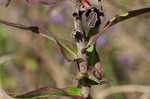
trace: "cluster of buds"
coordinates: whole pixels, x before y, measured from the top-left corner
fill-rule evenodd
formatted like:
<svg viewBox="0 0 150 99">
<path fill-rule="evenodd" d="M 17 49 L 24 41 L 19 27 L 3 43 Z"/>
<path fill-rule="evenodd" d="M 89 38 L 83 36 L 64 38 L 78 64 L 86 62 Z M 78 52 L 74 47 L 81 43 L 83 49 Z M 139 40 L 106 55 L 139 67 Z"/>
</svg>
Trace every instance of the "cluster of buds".
<svg viewBox="0 0 150 99">
<path fill-rule="evenodd" d="M 105 15 L 104 14 L 103 11 L 97 8 L 92 6 L 89 2 L 85 0 L 81 0 L 82 3 L 80 7 L 80 15 L 81 17 L 85 16 L 85 20 L 87 23 L 86 24 L 91 28 L 95 28 L 99 27 L 99 26 L 101 23 L 101 17 Z"/>
<path fill-rule="evenodd" d="M 83 60 L 80 64 L 79 62 L 79 72 L 76 76 L 76 79 L 79 80 L 80 84 L 85 86 L 89 86 L 94 85 L 107 83 L 111 81 L 110 79 L 103 79 L 103 71 L 102 67 L 98 54 L 96 50 L 96 44 L 93 44 L 93 46 L 87 48 L 83 48 L 82 45 L 86 45 L 90 38 L 95 35 L 99 32 L 99 28 L 101 24 L 102 17 L 104 16 L 103 10 L 101 2 L 101 0 L 98 0 L 100 5 L 99 6 L 101 7 L 96 7 L 92 6 L 92 4 L 86 0 L 80 0 L 80 2 L 78 6 L 78 11 L 76 11 L 73 15 L 75 18 L 75 22 L 77 25 L 75 26 L 80 26 L 74 29 L 77 30 L 73 32 L 73 36 L 75 39 L 77 43 L 79 51 L 81 50 L 81 54 L 80 52 L 79 54 L 79 58 L 83 58 L 84 62 Z"/>
</svg>

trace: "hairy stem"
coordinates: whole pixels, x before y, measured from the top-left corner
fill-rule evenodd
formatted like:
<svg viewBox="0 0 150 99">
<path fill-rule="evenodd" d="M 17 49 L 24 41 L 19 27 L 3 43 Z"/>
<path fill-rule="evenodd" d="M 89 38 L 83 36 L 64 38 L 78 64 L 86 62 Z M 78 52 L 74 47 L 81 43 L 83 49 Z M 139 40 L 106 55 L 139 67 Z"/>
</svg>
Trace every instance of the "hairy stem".
<svg viewBox="0 0 150 99">
<path fill-rule="evenodd" d="M 73 15 L 74 17 L 74 29 L 75 29 L 73 33 L 74 37 L 75 38 L 78 51 L 78 58 L 82 58 L 84 61 L 76 64 L 80 65 L 79 66 L 79 72 L 83 74 L 86 74 L 87 72 L 87 58 L 86 53 L 83 53 L 82 51 L 86 46 L 87 44 L 84 32 L 81 25 L 81 19 L 79 15 L 79 13 L 80 1 L 78 0 L 74 0 L 74 6 L 75 4 L 74 8 L 75 10 Z M 86 86 L 86 81 L 85 79 L 81 79 L 81 81 L 82 83 L 79 82 L 79 85 L 82 89 L 82 94 L 85 99 L 89 99 L 90 87 L 88 86 Z"/>
</svg>

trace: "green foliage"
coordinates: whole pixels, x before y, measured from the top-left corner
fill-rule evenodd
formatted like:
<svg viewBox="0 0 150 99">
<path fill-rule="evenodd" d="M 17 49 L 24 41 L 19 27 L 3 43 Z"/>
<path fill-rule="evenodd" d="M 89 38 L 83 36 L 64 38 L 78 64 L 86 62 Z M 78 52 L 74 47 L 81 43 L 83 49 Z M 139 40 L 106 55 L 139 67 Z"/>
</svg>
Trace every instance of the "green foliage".
<svg viewBox="0 0 150 99">
<path fill-rule="evenodd" d="M 70 88 L 72 87 L 63 89 L 50 87 L 45 87 L 43 88 L 37 89 L 33 91 L 26 93 L 22 95 L 18 95 L 13 97 L 16 98 L 44 98 L 52 96 L 68 96 L 72 97 L 76 96 L 80 96 L 82 91 L 81 90 L 80 88 Z"/>
<path fill-rule="evenodd" d="M 9 44 L 8 40 L 9 42 L 7 32 L 5 31 L 2 25 L 0 25 L 0 46 L 1 44 L 0 49 L 0 54 L 4 53 L 4 51 L 5 53 L 7 48 L 8 50 L 8 44 Z"/>
<path fill-rule="evenodd" d="M 94 48 L 93 44 L 92 46 L 91 46 L 85 51 L 89 52 L 93 52 Z"/>
<path fill-rule="evenodd" d="M 14 96 L 14 98 L 43 98 L 51 96 L 68 96 L 66 93 L 61 90 L 54 88 L 39 88 L 41 89 L 37 89 L 33 91 L 26 93 L 26 94 Z"/>
<path fill-rule="evenodd" d="M 132 10 L 122 14 L 118 15 L 115 16 L 109 19 L 101 31 L 95 35 L 91 37 L 87 45 L 87 47 L 91 46 L 91 45 L 95 44 L 96 40 L 100 37 L 102 33 L 112 26 L 118 23 L 126 20 L 134 17 L 140 15 L 147 13 L 149 13 L 150 11 L 150 7 L 146 7 L 148 8 L 136 9 L 138 10 Z"/>
<path fill-rule="evenodd" d="M 22 95 L 14 97 L 15 98 L 44 98 L 52 96 L 66 96 L 68 95 L 62 92 L 42 92 L 40 93 L 30 94 L 26 95 L 28 94 L 24 95 Z"/>
<path fill-rule="evenodd" d="M 149 12 L 150 12 L 150 8 L 144 8 L 142 9 L 135 10 L 119 15 L 115 16 L 108 20 L 107 24 L 106 24 L 103 29 L 99 34 L 98 32 L 98 28 L 95 28 L 88 31 L 87 37 L 89 41 L 87 49 L 86 48 L 87 54 L 87 60 L 88 66 L 86 67 L 90 67 L 91 70 L 93 69 L 93 75 L 97 81 L 96 77 L 97 75 L 97 78 L 101 75 L 99 71 L 98 72 L 99 68 L 95 68 L 97 63 L 100 61 L 99 58 L 99 56 L 97 54 L 96 47 L 95 43 L 98 37 L 106 30 L 112 26 L 118 23 L 136 16 L 139 15 Z M 76 45 L 66 40 L 59 39 L 53 36 L 49 35 L 47 35 L 45 31 L 43 32 L 39 31 L 39 27 L 38 26 L 32 27 L 34 26 L 26 26 L 19 24 L 17 24 L 0 20 L 0 23 L 17 28 L 25 30 L 30 31 L 36 34 L 44 37 L 56 44 L 59 48 L 63 55 L 68 61 L 72 61 L 77 58 L 77 50 Z M 82 90 L 79 88 L 66 88 L 62 89 L 58 88 L 47 87 L 43 88 L 37 89 L 36 90 L 20 95 L 14 96 L 14 98 L 43 98 L 53 96 L 67 96 L 71 97 L 76 96 L 81 96 L 82 94 Z M 116 80 L 114 69 L 115 64 L 112 62 L 114 61 L 111 53 L 106 60 L 106 64 L 105 64 L 104 68 L 106 75 L 106 77 L 108 77 L 114 80 Z M 0 26 L 0 45 L 3 45 L 2 47 L 0 46 L 0 54 L 6 52 L 7 47 L 11 47 L 10 46 L 7 42 L 9 41 L 7 37 L 7 33 L 4 31 L 2 26 Z M 95 85 L 99 84 L 92 79 L 92 80 L 87 77 L 83 77 L 79 82 L 81 86 L 84 85 L 85 85 L 85 81 L 87 81 L 86 85 Z M 36 66 L 38 65 L 35 60 L 31 59 L 28 59 L 26 62 L 29 67 L 30 71 L 35 70 Z M 124 98 L 122 94 L 118 94 L 114 96 L 117 99 L 122 99 Z M 110 86 L 116 86 L 120 85 L 115 81 L 110 83 Z M 120 0 L 122 4 L 124 4 L 128 2 L 128 0 L 126 1 Z M 89 70 L 88 72 L 91 77 L 90 72 L 92 72 L 92 71 Z M 0 74 L 4 73 L 0 70 Z M 0 68 L 1 69 L 3 69 L 2 66 Z M 1 79 L 2 77 L 4 75 L 1 75 Z"/>
<path fill-rule="evenodd" d="M 82 94 L 82 90 L 79 88 L 68 88 L 64 89 L 67 90 L 65 91 L 71 95 L 81 95 Z"/>
<path fill-rule="evenodd" d="M 67 59 L 69 61 L 71 61 L 76 58 L 77 58 L 77 48 L 75 44 L 73 44 L 69 41 L 61 39 L 59 39 L 53 36 L 52 34 L 48 35 L 47 34 L 49 34 L 47 30 L 42 28 L 43 27 L 33 26 L 27 26 L 20 24 L 9 22 L 1 20 L 0 19 L 0 23 L 16 28 L 26 30 L 31 31 L 36 34 L 38 34 L 43 37 L 47 39 L 52 41 L 53 43 L 57 44 L 62 53 L 66 60 Z M 2 32 L 2 37 L 5 36 Z M 44 33 L 48 33 L 46 34 L 42 34 Z M 0 31 L 3 32 L 3 30 Z M 41 31 L 42 33 L 40 33 Z"/>
<path fill-rule="evenodd" d="M 77 49 L 76 45 L 66 40 L 57 40 L 56 42 L 59 47 L 59 48 L 61 51 L 65 59 L 69 61 L 73 61 L 72 60 L 77 58 Z"/>
<path fill-rule="evenodd" d="M 109 27 L 114 25 L 118 23 L 126 20 L 136 16 L 141 15 L 145 13 L 149 13 L 150 12 L 150 8 L 148 7 L 149 8 L 145 8 L 134 10 L 132 10 L 122 14 L 116 16 L 111 18 L 110 20 L 109 18 L 109 20 L 105 26 L 109 25 L 110 23 L 110 26 Z"/>
<path fill-rule="evenodd" d="M 38 65 L 36 61 L 34 59 L 30 58 L 26 61 L 28 67 L 31 71 L 35 71 L 36 70 Z"/>
</svg>

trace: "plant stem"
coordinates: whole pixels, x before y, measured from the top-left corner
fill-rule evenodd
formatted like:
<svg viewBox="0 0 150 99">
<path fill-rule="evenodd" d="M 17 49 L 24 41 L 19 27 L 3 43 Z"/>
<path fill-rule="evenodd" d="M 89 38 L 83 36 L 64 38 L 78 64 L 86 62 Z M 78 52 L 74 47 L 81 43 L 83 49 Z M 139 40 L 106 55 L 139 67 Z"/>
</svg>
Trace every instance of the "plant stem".
<svg viewBox="0 0 150 99">
<path fill-rule="evenodd" d="M 84 32 L 81 25 L 81 19 L 79 15 L 79 13 L 80 1 L 78 0 L 74 0 L 74 6 L 75 4 L 74 8 L 75 10 L 73 15 L 74 17 L 74 26 L 75 30 L 73 35 L 74 35 L 75 38 L 78 51 L 78 58 L 81 58 L 85 61 L 78 63 L 79 67 L 79 72 L 82 74 L 86 74 L 87 72 L 87 68 L 88 70 L 87 65 L 87 58 L 86 53 L 83 53 L 82 51 L 86 46 L 87 44 Z M 89 95 L 90 91 L 90 87 L 88 86 L 86 86 L 86 81 L 85 79 L 81 79 L 81 81 L 82 83 L 79 82 L 80 87 L 81 85 L 82 91 L 82 96 L 86 99 L 91 99 L 88 97 L 90 97 Z"/>
</svg>

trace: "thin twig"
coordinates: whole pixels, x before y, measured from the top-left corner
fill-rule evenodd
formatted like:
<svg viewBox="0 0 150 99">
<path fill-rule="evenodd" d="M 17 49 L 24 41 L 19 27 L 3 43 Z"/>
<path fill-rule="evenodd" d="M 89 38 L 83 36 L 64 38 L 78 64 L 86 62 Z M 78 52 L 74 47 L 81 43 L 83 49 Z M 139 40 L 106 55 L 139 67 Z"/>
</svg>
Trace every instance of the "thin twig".
<svg viewBox="0 0 150 99">
<path fill-rule="evenodd" d="M 112 95 L 113 94 L 124 92 L 126 93 L 129 92 L 138 92 L 148 94 L 150 94 L 150 86 L 138 85 L 123 85 L 121 86 L 113 87 L 105 89 L 102 90 L 98 96 L 98 99 L 104 99 L 108 96 Z"/>
<path fill-rule="evenodd" d="M 88 47 L 94 44 L 99 37 L 100 37 L 102 33 L 106 31 L 107 29 L 116 24 L 123 21 L 131 18 L 136 16 L 144 14 L 150 12 L 150 7 L 146 7 L 148 8 L 136 9 L 138 10 L 132 10 L 122 14 L 118 15 L 117 15 L 114 17 L 113 17 L 110 19 L 108 21 L 101 31 L 92 37 L 90 39 L 87 45 L 87 47 Z"/>
</svg>

